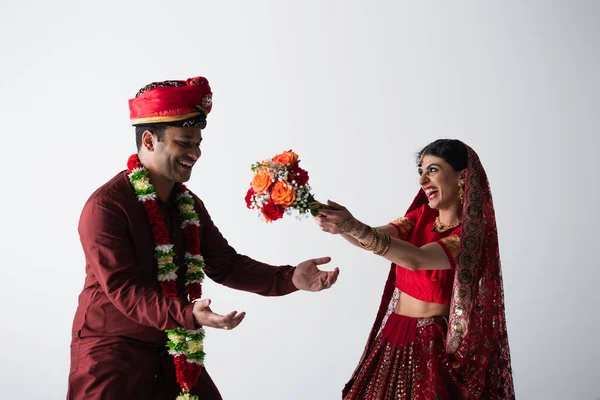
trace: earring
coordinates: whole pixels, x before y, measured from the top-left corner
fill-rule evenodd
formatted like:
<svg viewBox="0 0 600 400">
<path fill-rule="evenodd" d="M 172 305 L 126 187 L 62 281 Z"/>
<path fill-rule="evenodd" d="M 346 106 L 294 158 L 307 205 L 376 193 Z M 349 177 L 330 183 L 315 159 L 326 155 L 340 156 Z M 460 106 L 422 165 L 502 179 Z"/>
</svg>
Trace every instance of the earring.
<svg viewBox="0 0 600 400">
<path fill-rule="evenodd" d="M 460 186 L 459 189 L 459 200 L 461 204 L 463 204 L 464 198 L 464 191 L 462 186 Z"/>
</svg>

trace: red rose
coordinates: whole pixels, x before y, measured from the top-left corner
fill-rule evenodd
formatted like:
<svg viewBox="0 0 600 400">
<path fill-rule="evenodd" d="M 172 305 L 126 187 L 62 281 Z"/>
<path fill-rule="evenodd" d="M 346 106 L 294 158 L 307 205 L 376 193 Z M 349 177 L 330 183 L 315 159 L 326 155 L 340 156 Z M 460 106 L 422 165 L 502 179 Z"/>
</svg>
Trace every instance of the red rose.
<svg viewBox="0 0 600 400">
<path fill-rule="evenodd" d="M 284 211 L 283 207 L 274 203 L 271 198 L 262 208 L 262 212 L 268 223 L 279 219 L 283 217 Z"/>
<path fill-rule="evenodd" d="M 308 172 L 305 170 L 299 167 L 294 167 L 290 169 L 288 176 L 288 181 L 290 181 L 290 183 L 293 179 L 299 186 L 303 186 L 304 185 L 308 182 L 309 178 Z"/>
<path fill-rule="evenodd" d="M 245 197 L 246 204 L 248 209 L 250 209 L 252 205 L 251 199 L 253 195 L 254 197 L 255 192 L 253 188 L 251 187 L 248 191 Z"/>
</svg>

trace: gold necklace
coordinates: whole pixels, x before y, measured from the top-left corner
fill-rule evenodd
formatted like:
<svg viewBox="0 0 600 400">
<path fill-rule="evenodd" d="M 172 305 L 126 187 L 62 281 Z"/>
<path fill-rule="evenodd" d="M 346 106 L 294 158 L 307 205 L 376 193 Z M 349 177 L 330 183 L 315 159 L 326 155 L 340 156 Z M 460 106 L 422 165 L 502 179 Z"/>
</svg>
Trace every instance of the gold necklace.
<svg viewBox="0 0 600 400">
<path fill-rule="evenodd" d="M 449 225 L 444 225 L 440 220 L 439 216 L 435 218 L 434 226 L 435 230 L 440 233 L 455 228 L 461 224 L 461 223 L 460 219 L 459 221 Z"/>
</svg>

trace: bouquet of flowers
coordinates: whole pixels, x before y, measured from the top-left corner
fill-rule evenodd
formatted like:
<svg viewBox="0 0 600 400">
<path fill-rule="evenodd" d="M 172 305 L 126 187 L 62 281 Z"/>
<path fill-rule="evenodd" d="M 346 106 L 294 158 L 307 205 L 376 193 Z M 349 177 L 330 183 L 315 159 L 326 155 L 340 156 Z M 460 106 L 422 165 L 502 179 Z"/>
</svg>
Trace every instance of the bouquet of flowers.
<svg viewBox="0 0 600 400">
<path fill-rule="evenodd" d="M 290 215 L 293 210 L 297 210 L 299 218 L 310 213 L 315 217 L 318 213 L 318 209 L 324 205 L 316 201 L 311 191 L 308 172 L 299 166 L 300 161 L 297 154 L 290 150 L 277 155 L 271 159 L 252 164 L 251 169 L 254 174 L 250 187 L 245 198 L 247 207 L 257 211 L 260 218 L 267 222 L 271 222 L 282 218 L 284 214 Z"/>
</svg>

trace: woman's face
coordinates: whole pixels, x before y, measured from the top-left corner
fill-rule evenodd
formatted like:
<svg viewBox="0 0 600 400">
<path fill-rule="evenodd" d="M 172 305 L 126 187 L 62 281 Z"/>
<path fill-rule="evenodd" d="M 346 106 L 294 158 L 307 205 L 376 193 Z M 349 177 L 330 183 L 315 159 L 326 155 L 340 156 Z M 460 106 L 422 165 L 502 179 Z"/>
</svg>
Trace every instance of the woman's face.
<svg viewBox="0 0 600 400">
<path fill-rule="evenodd" d="M 454 171 L 452 167 L 442 158 L 431 155 L 424 155 L 421 160 L 418 170 L 420 176 L 419 183 L 427 196 L 429 202 L 429 206 L 434 209 L 447 209 L 456 205 L 456 203 L 460 203 L 459 196 L 459 188 L 464 185 L 464 178 L 460 172 Z"/>
</svg>

